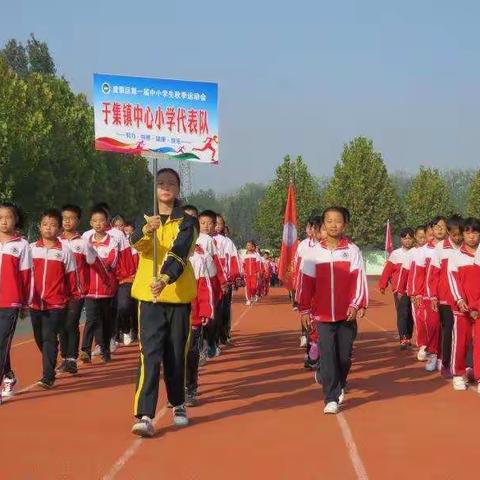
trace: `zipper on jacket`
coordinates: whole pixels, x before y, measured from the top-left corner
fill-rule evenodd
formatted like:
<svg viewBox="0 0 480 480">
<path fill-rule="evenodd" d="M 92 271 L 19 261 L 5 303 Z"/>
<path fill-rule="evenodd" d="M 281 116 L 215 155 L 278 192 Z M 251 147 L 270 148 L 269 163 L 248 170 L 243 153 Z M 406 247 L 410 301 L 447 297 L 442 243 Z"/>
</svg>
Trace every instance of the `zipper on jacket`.
<svg viewBox="0 0 480 480">
<path fill-rule="evenodd" d="M 43 272 L 42 287 L 41 298 L 40 296 L 41 310 L 45 309 L 44 308 L 44 302 L 43 297 L 45 293 L 46 285 L 47 268 L 48 256 L 49 249 L 47 247 L 45 250 L 45 259 Z"/>
<path fill-rule="evenodd" d="M 336 321 L 335 320 L 335 306 L 334 302 L 335 298 L 334 293 L 335 284 L 334 277 L 334 262 L 333 251 L 330 251 L 331 258 L 330 261 L 330 265 L 331 285 L 331 308 L 332 322 Z"/>
<path fill-rule="evenodd" d="M 3 256 L 4 245 L 6 245 L 2 243 L 0 246 L 0 288 L 1 286 L 1 280 L 2 276 L 1 274 L 2 270 Z"/>
</svg>

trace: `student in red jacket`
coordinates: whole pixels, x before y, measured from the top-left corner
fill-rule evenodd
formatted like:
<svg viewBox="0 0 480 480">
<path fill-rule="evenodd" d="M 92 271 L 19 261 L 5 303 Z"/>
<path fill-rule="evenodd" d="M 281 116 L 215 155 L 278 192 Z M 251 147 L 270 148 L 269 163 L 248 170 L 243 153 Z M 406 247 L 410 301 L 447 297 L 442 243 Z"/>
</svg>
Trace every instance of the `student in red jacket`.
<svg viewBox="0 0 480 480">
<path fill-rule="evenodd" d="M 245 281 L 246 305 L 249 306 L 256 301 L 256 297 L 258 280 L 261 270 L 261 266 L 258 260 L 258 256 L 256 252 L 257 247 L 254 241 L 251 240 L 246 243 L 246 253 L 243 259 L 243 269 Z"/>
<path fill-rule="evenodd" d="M 362 256 L 358 247 L 343 237 L 349 218 L 348 211 L 342 207 L 330 207 L 325 210 L 322 216 L 322 222 L 325 226 L 327 238 L 315 246 L 309 257 L 304 259 L 302 265 L 302 277 L 301 291 L 299 299 L 301 312 L 317 324 L 320 352 L 320 368 L 315 378 L 322 383 L 325 397 L 324 414 L 336 414 L 339 410 L 339 405 L 343 403 L 347 378 L 351 365 L 351 358 L 353 343 L 357 333 L 357 313 L 367 307 L 367 287 Z"/>
<path fill-rule="evenodd" d="M 402 266 L 405 262 L 414 243 L 414 232 L 412 228 L 406 227 L 400 231 L 401 248 L 394 250 L 389 257 L 386 263 L 378 285 L 383 296 L 387 288 L 390 283 L 393 294 L 397 315 L 397 325 L 400 341 L 400 350 L 407 350 L 411 345 L 411 341 L 413 330 L 413 318 L 410 300 L 405 292 L 399 293 L 400 277 Z"/>
<path fill-rule="evenodd" d="M 130 300 L 126 310 L 130 312 L 130 315 L 125 316 L 124 322 L 121 326 L 123 332 L 123 341 L 124 345 L 128 345 L 137 340 L 138 338 L 138 302 L 130 296 Z M 124 228 L 124 232 L 129 242 L 136 229 L 135 222 L 130 220 L 125 222 Z M 137 250 L 131 246 L 131 251 L 135 273 L 137 271 L 139 262 L 139 255 Z"/>
<path fill-rule="evenodd" d="M 480 239 L 480 220 L 475 218 L 469 218 L 465 220 L 463 237 L 464 241 L 460 249 L 455 251 L 448 263 L 448 275 L 451 292 L 454 302 L 454 322 L 451 365 L 453 376 L 453 390 L 467 390 L 467 384 L 465 377 L 467 352 L 473 340 L 473 370 L 475 381 L 480 382 L 480 319 L 479 315 L 480 307 L 480 251 L 479 247 Z M 480 394 L 480 385 L 477 390 Z"/>
<path fill-rule="evenodd" d="M 463 242 L 463 236 L 464 220 L 459 215 L 454 215 L 447 219 L 448 238 L 439 242 L 432 257 L 427 275 L 428 289 L 431 300 L 431 307 L 433 311 L 439 312 L 441 328 L 441 341 L 440 356 L 442 363 L 441 374 L 446 378 L 452 378 L 450 366 L 451 360 L 452 338 L 454 318 L 452 307 L 455 303 L 451 294 L 448 278 L 448 264 L 457 251 L 461 246 Z"/>
<path fill-rule="evenodd" d="M 107 275 L 102 275 L 94 269 L 90 268 L 90 284 L 85 303 L 87 317 L 83 336 L 80 360 L 88 364 L 91 360 L 91 353 L 93 337 L 100 348 L 102 358 L 105 363 L 111 361 L 110 343 L 113 325 L 112 308 L 112 300 L 117 292 L 119 279 L 126 278 L 134 274 L 133 262 L 127 261 L 126 250 L 121 250 L 120 242 L 108 233 L 108 213 L 100 208 L 95 208 L 91 211 L 90 224 L 95 233 L 88 237 L 88 242 L 92 245 L 101 261 Z M 129 248 L 128 253 L 131 259 L 131 253 Z"/>
<path fill-rule="evenodd" d="M 427 361 L 425 367 L 426 371 L 435 371 L 438 365 L 438 361 L 440 337 L 440 319 L 438 311 L 432 310 L 432 292 L 430 292 L 428 278 L 429 267 L 436 249 L 436 245 L 446 238 L 447 232 L 446 217 L 436 216 L 431 223 L 433 235 L 433 239 L 427 242 L 425 246 L 419 250 L 419 254 L 416 258 L 412 280 L 413 291 L 411 293 L 416 308 L 423 306 L 425 314 L 425 349 L 427 353 Z"/>
<path fill-rule="evenodd" d="M 79 299 L 80 294 L 77 283 L 75 259 L 69 248 L 63 245 L 58 238 L 61 230 L 62 218 L 60 211 L 53 209 L 48 209 L 42 214 L 40 222 L 40 239 L 30 245 L 33 262 L 33 275 L 32 296 L 30 304 L 30 312 L 35 341 L 42 355 L 43 367 L 43 376 L 37 383 L 41 388 L 48 389 L 54 387 L 55 377 L 55 368 L 58 351 L 58 338 L 64 319 L 66 306 L 71 298 Z"/>
<path fill-rule="evenodd" d="M 93 247 L 82 237 L 78 231 L 82 212 L 80 207 L 75 205 L 66 205 L 62 207 L 62 222 L 63 232 L 59 238 L 63 245 L 70 250 L 75 259 L 76 269 L 77 283 L 79 291 L 79 297 L 70 299 L 67 305 L 65 313 L 65 319 L 62 325 L 60 333 L 60 352 L 63 360 L 58 371 L 73 374 L 77 374 L 77 362 L 79 351 L 80 334 L 79 325 L 81 315 L 84 305 L 85 297 L 88 293 L 90 280 L 90 265 L 101 271 L 103 267 Z"/>
<path fill-rule="evenodd" d="M 14 387 L 17 381 L 10 363 L 10 350 L 17 321 L 20 311 L 28 306 L 31 280 L 31 273 L 32 265 L 31 252 L 27 241 L 19 236 L 17 232 L 22 228 L 22 215 L 18 207 L 11 203 L 3 202 L 0 206 L 0 384 L 2 388 L 0 395 L 0 405 L 3 397 L 13 396 Z"/>
</svg>

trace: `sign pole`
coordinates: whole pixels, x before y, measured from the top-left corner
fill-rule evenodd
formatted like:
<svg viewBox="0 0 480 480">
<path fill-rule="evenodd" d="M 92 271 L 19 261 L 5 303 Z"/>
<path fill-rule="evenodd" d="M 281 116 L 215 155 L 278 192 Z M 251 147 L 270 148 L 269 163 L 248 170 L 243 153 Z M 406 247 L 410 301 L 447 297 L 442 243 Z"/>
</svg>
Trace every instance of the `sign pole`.
<svg viewBox="0 0 480 480">
<path fill-rule="evenodd" d="M 158 215 L 158 207 L 157 184 L 158 156 L 154 156 L 153 161 L 153 215 L 156 216 Z M 156 231 L 154 231 L 153 242 L 153 281 L 156 282 L 158 278 L 158 268 L 157 264 L 158 256 L 158 252 L 156 235 Z"/>
</svg>

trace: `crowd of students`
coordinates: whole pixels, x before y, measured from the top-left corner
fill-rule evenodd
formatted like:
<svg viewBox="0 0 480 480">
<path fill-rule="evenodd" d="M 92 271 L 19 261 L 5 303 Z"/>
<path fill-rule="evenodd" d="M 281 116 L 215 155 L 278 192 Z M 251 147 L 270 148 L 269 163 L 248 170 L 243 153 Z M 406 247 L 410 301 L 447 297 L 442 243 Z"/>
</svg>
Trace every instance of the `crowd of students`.
<svg viewBox="0 0 480 480">
<path fill-rule="evenodd" d="M 390 284 L 394 296 L 401 350 L 413 349 L 412 340 L 415 331 L 415 344 L 418 349 L 417 355 L 418 361 L 425 361 L 425 370 L 432 372 L 438 370 L 444 378 L 452 379 L 453 390 L 466 390 L 474 381 L 480 394 L 480 322 L 479 317 L 480 299 L 480 220 L 472 217 L 464 219 L 456 214 L 447 218 L 438 215 L 427 226 L 419 226 L 414 230 L 408 227 L 400 232 L 401 246 L 389 256 L 379 282 L 379 287 L 383 295 Z"/>
<path fill-rule="evenodd" d="M 156 410 L 161 366 L 175 425 L 188 425 L 186 407 L 198 404 L 198 367 L 221 353 L 222 346 L 231 344 L 231 310 L 232 294 L 243 282 L 246 286 L 246 304 L 251 305 L 267 294 L 276 266 L 266 251 L 262 256 L 253 240 L 247 243 L 247 253 L 241 257 L 227 233 L 223 216 L 210 210 L 200 211 L 193 205 L 179 206 L 180 177 L 173 169 L 162 169 L 157 173 L 158 215 L 148 213 L 129 223 L 120 214 L 112 218 L 107 203 L 97 204 L 89 213 L 90 231 L 79 233 L 82 211 L 77 205 L 65 205 L 61 210 L 49 209 L 44 211 L 39 220 L 39 240 L 29 244 L 22 234 L 23 218 L 21 210 L 12 203 L 0 203 L 0 362 L 1 398 L 14 395 L 17 380 L 10 361 L 10 350 L 18 318 L 30 315 L 35 341 L 42 356 L 42 377 L 36 384 L 45 389 L 53 388 L 58 373 L 77 374 L 78 362 L 90 363 L 95 355 L 108 364 L 119 345 L 128 345 L 138 339 L 140 346 L 140 362 L 134 402 L 134 413 L 138 420 L 132 428 L 133 433 L 144 436 L 153 435 L 153 420 Z M 154 238 L 157 245 L 157 263 L 154 268 Z M 85 311 L 85 324 L 81 335 L 80 322 Z"/>
</svg>

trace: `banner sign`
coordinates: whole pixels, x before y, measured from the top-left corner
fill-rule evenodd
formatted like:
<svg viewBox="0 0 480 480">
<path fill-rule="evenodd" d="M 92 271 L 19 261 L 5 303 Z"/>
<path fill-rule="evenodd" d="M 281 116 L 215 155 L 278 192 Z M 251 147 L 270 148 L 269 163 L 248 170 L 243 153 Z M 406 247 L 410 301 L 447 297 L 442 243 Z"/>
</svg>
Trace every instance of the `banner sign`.
<svg viewBox="0 0 480 480">
<path fill-rule="evenodd" d="M 196 82 L 100 74 L 94 74 L 95 148 L 99 150 L 149 156 L 156 154 L 163 154 L 177 160 L 192 161 L 217 165 L 219 161 L 218 106 L 218 85 L 214 83 Z"/>
</svg>

